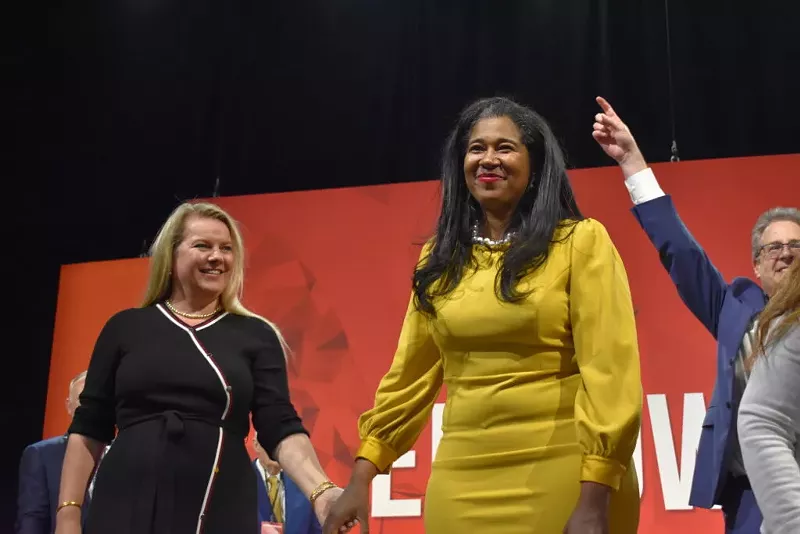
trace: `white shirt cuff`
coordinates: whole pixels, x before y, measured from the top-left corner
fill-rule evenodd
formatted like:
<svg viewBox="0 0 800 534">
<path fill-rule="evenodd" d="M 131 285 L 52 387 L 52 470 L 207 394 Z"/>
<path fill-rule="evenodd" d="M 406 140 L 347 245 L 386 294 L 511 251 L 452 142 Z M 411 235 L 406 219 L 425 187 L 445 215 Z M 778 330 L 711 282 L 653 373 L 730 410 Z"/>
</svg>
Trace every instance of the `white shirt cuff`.
<svg viewBox="0 0 800 534">
<path fill-rule="evenodd" d="M 649 167 L 632 175 L 625 180 L 625 184 L 631 197 L 632 202 L 636 205 L 656 199 L 665 195 L 658 182 L 651 168 Z"/>
</svg>

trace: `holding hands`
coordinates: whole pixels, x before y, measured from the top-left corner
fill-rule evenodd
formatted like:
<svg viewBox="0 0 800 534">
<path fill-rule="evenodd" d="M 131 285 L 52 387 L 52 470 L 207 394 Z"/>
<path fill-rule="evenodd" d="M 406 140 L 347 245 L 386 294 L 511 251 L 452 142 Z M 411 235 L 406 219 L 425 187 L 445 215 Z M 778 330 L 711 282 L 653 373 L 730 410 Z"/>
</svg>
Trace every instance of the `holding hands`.
<svg viewBox="0 0 800 534">
<path fill-rule="evenodd" d="M 369 517 L 368 513 L 369 503 L 369 484 L 351 482 L 337 500 L 327 516 L 322 529 L 323 534 L 338 534 L 350 531 L 356 524 L 360 524 L 360 533 L 369 534 Z"/>
<path fill-rule="evenodd" d="M 323 532 L 328 532 L 327 527 L 333 520 L 336 524 L 336 529 L 332 531 L 336 534 L 349 532 L 355 525 L 358 521 L 355 514 L 351 515 L 343 515 L 339 512 L 343 507 L 346 508 L 347 496 L 347 491 L 337 487 L 326 491 L 321 495 L 317 499 L 314 504 L 314 510 L 318 518 L 319 524 L 323 526 Z M 345 496 L 345 503 L 340 502 Z M 362 526 L 362 532 L 368 532 L 368 530 L 364 530 Z M 332 515 L 335 519 L 341 517 L 341 520 L 333 519 Z M 366 519 L 364 524 L 367 524 Z"/>
</svg>

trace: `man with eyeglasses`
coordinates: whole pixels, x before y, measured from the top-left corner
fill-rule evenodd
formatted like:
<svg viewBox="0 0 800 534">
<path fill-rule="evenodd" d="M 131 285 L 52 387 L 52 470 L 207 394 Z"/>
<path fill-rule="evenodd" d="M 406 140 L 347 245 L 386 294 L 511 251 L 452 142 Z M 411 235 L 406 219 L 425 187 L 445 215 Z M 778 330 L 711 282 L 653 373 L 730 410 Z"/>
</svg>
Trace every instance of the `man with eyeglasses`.
<svg viewBox="0 0 800 534">
<path fill-rule="evenodd" d="M 753 268 L 760 285 L 748 278 L 737 278 L 728 284 L 680 219 L 670 196 L 663 192 L 628 128 L 604 99 L 598 97 L 597 101 L 603 111 L 595 116 L 593 136 L 604 151 L 619 164 L 625 177 L 625 183 L 634 204 L 633 213 L 657 250 L 684 303 L 718 341 L 717 374 L 713 393 L 702 427 L 689 504 L 705 509 L 720 504 L 724 513 L 726 534 L 759 534 L 762 518 L 745 472 L 736 427 L 738 407 L 747 379 L 744 361 L 751 349 L 758 315 L 785 275 L 790 264 L 800 256 L 800 209 L 789 207 L 779 207 L 768 210 L 757 219 L 751 235 Z"/>
</svg>

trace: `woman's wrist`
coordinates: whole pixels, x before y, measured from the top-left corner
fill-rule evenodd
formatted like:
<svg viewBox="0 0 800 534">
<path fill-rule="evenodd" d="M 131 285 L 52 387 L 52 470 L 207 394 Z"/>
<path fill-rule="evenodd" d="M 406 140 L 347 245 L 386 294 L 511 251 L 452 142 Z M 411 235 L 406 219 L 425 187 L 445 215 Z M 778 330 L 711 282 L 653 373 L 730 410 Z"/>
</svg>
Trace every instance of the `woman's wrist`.
<svg viewBox="0 0 800 534">
<path fill-rule="evenodd" d="M 57 508 L 56 514 L 57 520 L 61 521 L 64 520 L 69 521 L 76 520 L 80 520 L 82 512 L 81 506 L 79 504 L 75 505 L 69 502 L 69 504 L 65 503 L 61 503 Z"/>
<path fill-rule="evenodd" d="M 585 481 L 581 483 L 581 489 L 578 502 L 578 506 L 584 506 L 598 510 L 607 510 L 610 504 L 610 499 L 612 488 L 596 482 Z"/>
<path fill-rule="evenodd" d="M 370 461 L 364 458 L 357 458 L 352 472 L 349 484 L 354 485 L 358 485 L 369 486 L 373 478 L 379 474 L 378 468 Z"/>
<path fill-rule="evenodd" d="M 312 506 L 313 507 L 318 498 L 322 496 L 326 492 L 331 489 L 337 488 L 338 486 L 329 480 L 325 480 L 316 486 L 310 495 L 309 500 Z"/>
</svg>

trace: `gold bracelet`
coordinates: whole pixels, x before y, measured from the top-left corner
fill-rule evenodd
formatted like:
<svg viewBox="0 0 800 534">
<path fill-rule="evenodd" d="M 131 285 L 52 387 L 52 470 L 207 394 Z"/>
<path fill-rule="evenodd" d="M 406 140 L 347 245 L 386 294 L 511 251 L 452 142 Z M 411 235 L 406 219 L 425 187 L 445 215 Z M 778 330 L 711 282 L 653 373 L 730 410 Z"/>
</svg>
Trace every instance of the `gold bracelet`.
<svg viewBox="0 0 800 534">
<path fill-rule="evenodd" d="M 328 480 L 323 482 L 319 485 L 314 490 L 309 498 L 310 503 L 313 507 L 315 501 L 326 491 L 333 488 L 337 487 L 334 483 Z"/>
<path fill-rule="evenodd" d="M 82 504 L 78 502 L 74 501 L 65 501 L 60 504 L 57 508 L 56 513 L 57 513 L 62 509 L 66 507 L 73 506 L 80 508 L 82 507 Z"/>
</svg>

